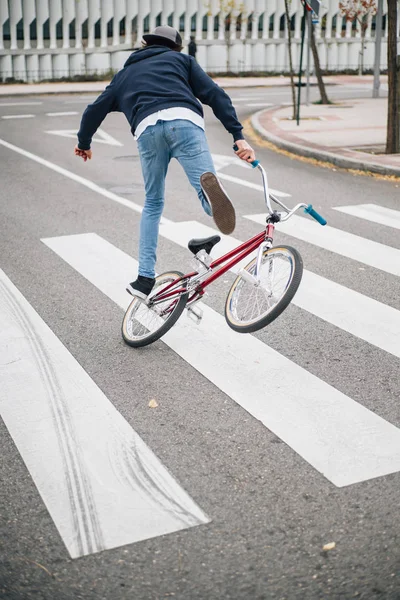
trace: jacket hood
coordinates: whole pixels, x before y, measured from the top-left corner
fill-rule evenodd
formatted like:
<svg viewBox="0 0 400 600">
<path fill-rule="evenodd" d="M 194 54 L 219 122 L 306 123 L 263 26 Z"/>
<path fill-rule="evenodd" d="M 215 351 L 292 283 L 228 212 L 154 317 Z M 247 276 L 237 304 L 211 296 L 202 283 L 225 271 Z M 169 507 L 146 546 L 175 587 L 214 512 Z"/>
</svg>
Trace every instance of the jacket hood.
<svg viewBox="0 0 400 600">
<path fill-rule="evenodd" d="M 127 60 L 124 65 L 125 68 L 130 65 L 159 54 L 174 51 L 169 48 L 164 46 L 153 45 L 147 48 L 142 48 L 134 51 Z"/>
</svg>

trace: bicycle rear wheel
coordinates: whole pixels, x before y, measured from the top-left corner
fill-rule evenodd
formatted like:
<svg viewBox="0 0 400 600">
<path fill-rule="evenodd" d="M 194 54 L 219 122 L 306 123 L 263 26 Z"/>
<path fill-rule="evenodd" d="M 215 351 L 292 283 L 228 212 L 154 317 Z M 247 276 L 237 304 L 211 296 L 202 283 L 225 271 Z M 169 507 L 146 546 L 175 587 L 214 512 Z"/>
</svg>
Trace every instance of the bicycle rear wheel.
<svg viewBox="0 0 400 600">
<path fill-rule="evenodd" d="M 163 335 L 175 324 L 185 307 L 188 297 L 187 293 L 176 297 L 167 299 L 153 306 L 148 306 L 147 301 L 137 298 L 133 298 L 124 316 L 122 324 L 122 336 L 125 342 L 129 345 L 136 348 L 145 346 L 152 343 L 157 340 Z M 149 299 L 169 284 L 183 276 L 183 273 L 172 271 L 157 276 L 154 287 L 149 297 Z"/>
<path fill-rule="evenodd" d="M 286 246 L 281 246 L 264 251 L 259 273 L 259 284 L 253 284 L 239 275 L 232 285 L 226 300 L 225 309 L 225 317 L 229 326 L 237 332 L 248 333 L 256 331 L 266 326 L 276 319 L 287 307 L 293 298 L 299 286 L 302 277 L 303 267 L 301 256 L 294 248 Z M 253 276 L 256 266 L 256 257 L 243 269 Z"/>
</svg>

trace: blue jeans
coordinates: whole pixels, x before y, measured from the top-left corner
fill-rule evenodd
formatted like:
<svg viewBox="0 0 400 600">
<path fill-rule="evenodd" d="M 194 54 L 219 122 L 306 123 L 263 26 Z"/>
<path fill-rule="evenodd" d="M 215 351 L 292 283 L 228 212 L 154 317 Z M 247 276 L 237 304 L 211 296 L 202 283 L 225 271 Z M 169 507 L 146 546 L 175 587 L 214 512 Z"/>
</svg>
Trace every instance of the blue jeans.
<svg viewBox="0 0 400 600">
<path fill-rule="evenodd" d="M 207 214 L 211 216 L 211 208 L 201 189 L 200 182 L 200 176 L 206 171 L 216 173 L 204 131 L 190 121 L 180 119 L 172 121 L 158 121 L 155 125 L 147 127 L 138 140 L 138 145 L 145 188 L 145 202 L 140 225 L 139 260 L 139 275 L 151 278 L 155 277 L 155 267 L 159 225 L 164 205 L 165 178 L 171 158 L 176 158 L 182 166 L 191 184 L 195 188 L 204 210 Z"/>
</svg>

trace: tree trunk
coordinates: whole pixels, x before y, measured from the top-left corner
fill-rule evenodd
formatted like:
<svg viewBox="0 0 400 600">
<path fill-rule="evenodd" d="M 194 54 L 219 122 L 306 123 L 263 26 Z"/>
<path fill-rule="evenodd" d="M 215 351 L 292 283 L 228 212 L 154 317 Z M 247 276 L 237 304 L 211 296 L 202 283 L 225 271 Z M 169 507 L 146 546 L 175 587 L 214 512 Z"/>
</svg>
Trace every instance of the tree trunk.
<svg viewBox="0 0 400 600">
<path fill-rule="evenodd" d="M 398 78 L 397 68 L 397 0 L 388 0 L 388 11 L 387 15 L 388 23 L 388 108 L 387 131 L 386 153 L 390 154 L 399 152 L 399 122 L 397 88 L 397 76 Z"/>
<path fill-rule="evenodd" d="M 322 76 L 319 59 L 317 45 L 316 47 L 315 33 L 313 24 L 311 24 L 311 47 L 313 56 L 315 72 L 317 79 L 320 95 L 321 100 L 321 104 L 330 104 L 325 88 Z"/>
<path fill-rule="evenodd" d="M 286 17 L 288 32 L 288 48 L 289 66 L 291 86 L 292 95 L 293 111 L 293 115 L 292 117 L 294 121 L 296 118 L 296 96 L 294 78 L 293 66 L 292 55 L 291 32 L 291 25 L 290 20 L 288 0 L 285 0 L 285 9 Z"/>
<path fill-rule="evenodd" d="M 229 75 L 230 69 L 230 31 L 226 29 L 225 30 L 225 35 L 226 55 L 226 70 Z M 225 26 L 226 28 L 226 23 Z"/>
<path fill-rule="evenodd" d="M 363 25 L 361 25 L 362 29 L 361 34 L 361 43 L 360 58 L 360 62 L 359 75 L 361 76 L 363 75 L 364 67 L 364 46 L 366 30 L 363 27 Z"/>
</svg>

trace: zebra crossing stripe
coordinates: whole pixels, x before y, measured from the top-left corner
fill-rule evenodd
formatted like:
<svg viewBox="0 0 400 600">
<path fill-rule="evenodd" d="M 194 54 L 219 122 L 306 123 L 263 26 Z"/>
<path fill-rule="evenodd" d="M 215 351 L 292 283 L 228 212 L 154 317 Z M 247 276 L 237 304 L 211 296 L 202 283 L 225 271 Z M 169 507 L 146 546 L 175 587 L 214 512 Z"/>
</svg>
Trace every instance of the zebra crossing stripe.
<svg viewBox="0 0 400 600">
<path fill-rule="evenodd" d="M 1 415 L 72 558 L 162 535 L 208 522 L 208 518 L 180 486 L 78 363 L 4 273 L 0 269 L 0 361 L 1 371 L 0 404 Z"/>
<path fill-rule="evenodd" d="M 304 270 L 302 283 L 292 302 L 299 307 L 379 348 L 400 358 L 400 311 L 309 271 Z M 188 240 L 192 237 L 207 237 L 219 232 L 196 221 L 165 224 L 160 227 L 160 235 L 183 247 L 187 247 Z M 213 250 L 212 254 L 216 258 L 233 249 L 242 242 L 230 236 L 222 236 L 222 240 Z M 234 267 L 231 271 L 236 272 L 245 265 L 241 264 Z M 246 258 L 243 262 L 247 264 L 251 258 Z"/>
<path fill-rule="evenodd" d="M 375 222 L 382 225 L 398 229 L 400 229 L 400 211 L 373 204 L 363 204 L 359 205 L 353 205 L 337 207 L 334 207 L 334 210 L 369 221 Z"/>
<path fill-rule="evenodd" d="M 269 347 L 252 335 L 235 333 L 227 326 L 223 317 L 209 307 L 203 305 L 204 314 L 201 326 L 197 326 L 183 315 L 174 327 L 163 337 L 163 341 L 188 363 L 278 436 L 331 482 L 340 487 L 395 472 L 400 471 L 400 430 L 342 393 Z M 78 234 L 41 240 L 73 268 L 123 309 L 128 305 L 125 289 L 127 276 L 134 278 L 138 262 L 96 234 Z"/>
<path fill-rule="evenodd" d="M 277 229 L 285 234 L 354 260 L 396 276 L 400 276 L 400 250 L 329 226 L 321 227 L 309 218 L 304 217 L 292 216 L 288 221 L 278 224 Z M 260 224 L 265 224 L 265 214 L 244 215 L 245 218 Z"/>
</svg>

